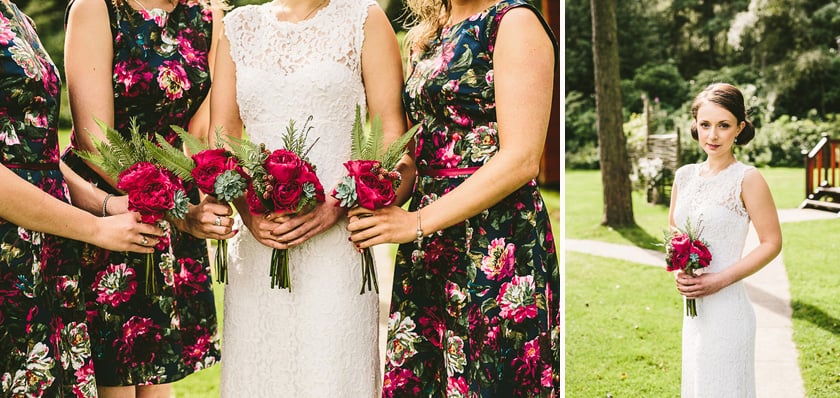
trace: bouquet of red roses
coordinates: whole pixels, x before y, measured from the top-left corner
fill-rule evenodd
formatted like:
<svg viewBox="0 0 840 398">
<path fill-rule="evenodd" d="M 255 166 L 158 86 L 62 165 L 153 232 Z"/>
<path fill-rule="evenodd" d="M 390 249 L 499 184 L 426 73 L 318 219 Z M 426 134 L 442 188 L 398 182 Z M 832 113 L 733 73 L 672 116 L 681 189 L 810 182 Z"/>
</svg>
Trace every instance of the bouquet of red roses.
<svg viewBox="0 0 840 398">
<path fill-rule="evenodd" d="M 273 212 L 292 214 L 309 212 L 318 204 L 325 201 L 324 189 L 317 176 L 315 167 L 309 162 L 307 155 L 318 139 L 307 146 L 308 134 L 312 127 L 307 125 L 312 119 L 311 115 L 300 132 L 296 129 L 294 120 L 290 121 L 282 140 L 284 148 L 271 151 L 267 150 L 265 144 L 256 145 L 248 141 L 228 137 L 230 147 L 249 177 L 249 183 L 244 193 L 251 214 L 262 215 Z M 272 288 L 277 287 L 291 291 L 288 254 L 287 250 L 273 249 L 270 274 Z"/>
<path fill-rule="evenodd" d="M 689 275 L 695 275 L 695 271 L 708 267 L 711 261 L 711 254 L 705 241 L 699 238 L 699 233 L 695 233 L 691 228 L 690 223 L 688 221 L 684 232 L 674 228 L 670 233 L 666 234 L 665 240 L 667 271 L 672 271 L 681 270 Z M 697 317 L 696 303 L 694 299 L 686 299 L 686 315 L 690 317 Z"/>
<path fill-rule="evenodd" d="M 101 121 L 96 119 L 97 126 L 104 132 L 108 142 L 93 140 L 98 153 L 77 150 L 79 156 L 94 163 L 109 175 L 117 180 L 117 188 L 125 192 L 128 197 L 128 210 L 140 213 L 142 222 L 156 224 L 167 232 L 165 237 L 161 238 L 155 249 L 161 250 L 170 249 L 168 232 L 169 228 L 168 223 L 163 218 L 167 215 L 174 218 L 183 219 L 188 210 L 189 202 L 183 180 L 169 170 L 156 162 L 149 146 L 155 146 L 138 132 L 137 125 L 132 121 L 130 128 L 130 138 L 126 139 L 115 130 Z M 152 254 L 146 254 L 146 293 L 152 293 L 156 291 L 155 275 Z"/>
<path fill-rule="evenodd" d="M 419 125 L 414 127 L 385 149 L 384 144 L 384 134 L 379 118 L 375 117 L 371 123 L 371 130 L 367 131 L 362 127 L 360 107 L 357 105 L 351 144 L 351 160 L 343 163 L 348 172 L 331 192 L 332 196 L 340 201 L 339 206 L 349 208 L 359 206 L 373 210 L 391 205 L 396 198 L 396 191 L 401 182 L 401 174 L 395 170 L 396 165 L 405 152 L 405 148 Z M 362 250 L 362 286 L 359 294 L 364 294 L 365 288 L 379 292 L 374 261 L 370 248 Z"/>
<path fill-rule="evenodd" d="M 189 151 L 195 154 L 190 157 L 185 154 L 182 149 L 174 147 L 158 134 L 156 145 L 147 142 L 148 149 L 158 162 L 186 181 L 192 181 L 202 193 L 213 196 L 223 202 L 230 202 L 243 195 L 248 183 L 248 177 L 233 154 L 222 147 L 221 139 L 217 139 L 217 148 L 211 148 L 178 126 L 171 126 L 182 140 Z M 216 278 L 219 283 L 227 283 L 227 241 L 223 239 L 216 239 L 217 247 L 215 255 Z M 221 134 L 216 131 L 217 137 Z"/>
</svg>

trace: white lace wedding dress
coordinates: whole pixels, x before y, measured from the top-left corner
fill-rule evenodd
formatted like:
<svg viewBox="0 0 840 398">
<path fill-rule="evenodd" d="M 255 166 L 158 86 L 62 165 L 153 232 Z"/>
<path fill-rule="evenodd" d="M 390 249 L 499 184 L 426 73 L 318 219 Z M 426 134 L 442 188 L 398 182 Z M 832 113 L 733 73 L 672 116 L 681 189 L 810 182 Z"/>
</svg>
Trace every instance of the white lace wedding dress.
<svg viewBox="0 0 840 398">
<path fill-rule="evenodd" d="M 755 314 L 743 283 L 737 282 L 712 295 L 696 300 L 698 317 L 694 318 L 685 317 L 683 323 L 682 398 L 707 398 L 755 397 L 754 364 L 755 326 Z M 684 229 L 688 221 L 708 244 L 712 257 L 708 272 L 720 272 L 738 261 L 741 257 L 749 227 L 749 217 L 741 199 L 741 185 L 745 172 L 753 168 L 737 162 L 713 176 L 705 177 L 700 175 L 701 164 L 686 165 L 676 172 L 677 201 L 674 212 L 674 221 L 677 228 Z"/>
<path fill-rule="evenodd" d="M 221 397 L 335 397 L 364 398 L 378 396 L 381 384 L 378 355 L 377 296 L 373 291 L 360 296 L 361 279 L 360 256 L 348 241 L 345 220 L 289 252 L 292 291 L 270 288 L 269 269 L 271 250 L 257 242 L 238 219 L 240 234 L 230 242 L 229 283 L 225 289 Z M 311 18 L 297 23 L 279 22 L 268 4 L 239 7 L 225 17 L 225 30 L 231 44 L 230 52 L 236 66 L 237 100 L 246 130 L 252 141 L 265 143 L 271 149 L 281 148 L 280 137 L 291 118 L 300 126 L 312 114 L 310 140 L 320 137 L 309 156 L 325 189 L 330 190 L 346 171 L 342 165 L 350 156 L 350 136 L 357 103 L 365 109 L 366 102 L 361 76 L 361 50 L 364 38 L 363 27 L 369 6 L 376 4 L 373 0 L 332 0 Z"/>
</svg>

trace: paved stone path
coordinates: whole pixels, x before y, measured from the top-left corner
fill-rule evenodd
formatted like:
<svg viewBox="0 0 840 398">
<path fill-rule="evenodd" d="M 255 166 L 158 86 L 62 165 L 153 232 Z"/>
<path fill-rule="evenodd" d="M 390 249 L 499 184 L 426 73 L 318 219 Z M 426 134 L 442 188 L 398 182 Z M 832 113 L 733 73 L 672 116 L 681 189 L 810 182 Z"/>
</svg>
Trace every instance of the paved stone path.
<svg viewBox="0 0 840 398">
<path fill-rule="evenodd" d="M 756 335 L 756 375 L 757 397 L 801 398 L 805 396 L 803 383 L 797 360 L 798 354 L 792 338 L 792 328 L 789 284 L 781 253 L 769 264 L 753 275 L 744 280 L 756 313 L 757 328 Z M 562 245 L 565 250 L 621 259 L 647 265 L 664 267 L 664 254 L 657 251 L 643 249 L 630 245 L 623 245 L 594 241 L 566 239 Z M 780 223 L 823 219 L 837 219 L 838 215 L 828 212 L 809 209 L 784 209 L 779 211 Z M 747 252 L 758 245 L 757 235 L 751 226 L 744 251 Z"/>
</svg>

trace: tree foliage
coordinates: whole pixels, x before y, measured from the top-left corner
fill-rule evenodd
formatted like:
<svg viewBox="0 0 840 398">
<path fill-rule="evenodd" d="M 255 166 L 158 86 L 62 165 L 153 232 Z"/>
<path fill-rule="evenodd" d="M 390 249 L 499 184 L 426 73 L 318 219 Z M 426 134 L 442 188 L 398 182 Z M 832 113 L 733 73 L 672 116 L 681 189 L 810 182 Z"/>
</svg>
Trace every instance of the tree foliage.
<svg viewBox="0 0 840 398">
<path fill-rule="evenodd" d="M 710 82 L 726 81 L 748 90 L 748 114 L 757 126 L 767 126 L 781 118 L 788 120 L 813 120 L 817 126 L 834 125 L 835 114 L 840 110 L 840 0 L 653 0 L 649 1 L 617 0 L 619 59 L 625 123 L 632 113 L 641 113 L 642 95 L 659 99 L 659 105 L 673 125 L 683 121 L 692 97 Z M 576 150 L 597 144 L 590 121 L 595 102 L 590 100 L 595 93 L 593 77 L 591 19 L 589 15 L 590 0 L 565 0 L 565 98 L 573 100 L 566 107 L 566 133 L 568 150 Z M 778 129 L 802 127 L 795 123 L 775 123 L 774 142 L 781 134 Z M 567 151 L 567 159 L 575 159 L 575 153 Z M 789 159 L 776 153 L 772 159 Z M 777 150 L 762 150 L 755 153 L 773 153 Z M 790 131 L 783 136 L 794 136 Z"/>
</svg>

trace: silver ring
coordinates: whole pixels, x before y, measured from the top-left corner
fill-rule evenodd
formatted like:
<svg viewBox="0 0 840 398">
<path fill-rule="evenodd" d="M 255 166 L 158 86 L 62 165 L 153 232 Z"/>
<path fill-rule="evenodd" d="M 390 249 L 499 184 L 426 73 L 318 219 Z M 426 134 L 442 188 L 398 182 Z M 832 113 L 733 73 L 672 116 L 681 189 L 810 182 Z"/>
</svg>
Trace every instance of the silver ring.
<svg viewBox="0 0 840 398">
<path fill-rule="evenodd" d="M 217 216 L 214 223 L 216 226 L 220 226 L 221 224 L 221 217 L 219 216 Z"/>
<path fill-rule="evenodd" d="M 141 245 L 143 246 L 147 246 L 149 242 L 147 238 L 144 235 L 142 238 Z"/>
</svg>

